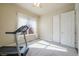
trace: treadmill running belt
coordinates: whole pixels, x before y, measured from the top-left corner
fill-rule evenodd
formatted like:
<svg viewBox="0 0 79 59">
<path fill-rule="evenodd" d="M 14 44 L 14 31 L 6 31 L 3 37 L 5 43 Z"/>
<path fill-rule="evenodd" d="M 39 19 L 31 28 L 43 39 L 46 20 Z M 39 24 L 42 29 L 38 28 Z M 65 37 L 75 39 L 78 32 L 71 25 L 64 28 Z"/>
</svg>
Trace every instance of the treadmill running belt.
<svg viewBox="0 0 79 59">
<path fill-rule="evenodd" d="M 14 46 L 2 46 L 4 47 L 0 47 L 0 53 L 17 53 L 17 48 Z M 24 47 L 20 47 L 20 51 L 22 48 Z"/>
</svg>

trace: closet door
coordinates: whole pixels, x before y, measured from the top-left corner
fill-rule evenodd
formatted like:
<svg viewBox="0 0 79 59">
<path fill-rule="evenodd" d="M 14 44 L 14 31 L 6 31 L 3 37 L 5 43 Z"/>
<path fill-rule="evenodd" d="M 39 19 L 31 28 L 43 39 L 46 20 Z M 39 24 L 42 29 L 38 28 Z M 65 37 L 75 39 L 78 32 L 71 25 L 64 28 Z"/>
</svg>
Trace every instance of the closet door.
<svg viewBox="0 0 79 59">
<path fill-rule="evenodd" d="M 55 15 L 57 16 L 53 16 L 53 40 L 54 42 L 58 42 L 59 43 L 60 42 L 60 38 L 59 29 L 59 23 L 60 19 L 59 21 L 59 15 Z"/>
<path fill-rule="evenodd" d="M 74 15 L 74 11 L 72 11 L 65 13 L 61 14 L 61 44 L 63 44 L 71 47 L 75 47 L 75 28 Z"/>
</svg>

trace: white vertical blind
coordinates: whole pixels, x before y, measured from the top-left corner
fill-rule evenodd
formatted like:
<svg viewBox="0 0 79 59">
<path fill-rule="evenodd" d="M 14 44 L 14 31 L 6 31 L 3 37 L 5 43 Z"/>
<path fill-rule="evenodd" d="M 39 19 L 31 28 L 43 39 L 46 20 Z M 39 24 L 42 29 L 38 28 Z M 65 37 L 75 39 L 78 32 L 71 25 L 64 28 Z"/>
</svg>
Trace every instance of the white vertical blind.
<svg viewBox="0 0 79 59">
<path fill-rule="evenodd" d="M 18 28 L 22 26 L 27 24 L 28 23 L 28 19 L 26 18 L 27 17 L 22 14 L 18 13 L 18 21 L 17 28 Z"/>
<path fill-rule="evenodd" d="M 36 20 L 32 19 L 30 19 L 29 22 L 30 27 L 32 27 L 34 32 L 36 33 Z"/>
<path fill-rule="evenodd" d="M 32 28 L 34 33 L 36 33 L 36 24 L 37 26 L 35 18 L 29 17 L 20 13 L 16 14 L 18 15 L 17 28 L 18 28 L 24 25 L 27 25 Z"/>
</svg>

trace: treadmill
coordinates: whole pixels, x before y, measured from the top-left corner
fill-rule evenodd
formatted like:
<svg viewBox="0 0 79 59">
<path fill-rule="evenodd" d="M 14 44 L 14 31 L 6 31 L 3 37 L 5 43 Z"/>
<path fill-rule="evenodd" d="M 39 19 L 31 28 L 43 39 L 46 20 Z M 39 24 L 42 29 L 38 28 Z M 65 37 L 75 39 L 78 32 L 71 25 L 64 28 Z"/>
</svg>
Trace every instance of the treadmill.
<svg viewBox="0 0 79 59">
<path fill-rule="evenodd" d="M 29 49 L 27 46 L 27 43 L 25 35 L 27 31 L 29 28 L 27 25 L 23 25 L 25 26 L 22 26 L 15 31 L 13 32 L 6 32 L 6 34 L 14 34 L 16 46 L 4 46 L 0 47 L 0 56 L 25 56 L 27 53 Z M 21 46 L 19 45 L 17 37 L 18 33 L 19 33 L 24 36 L 25 45 Z"/>
</svg>

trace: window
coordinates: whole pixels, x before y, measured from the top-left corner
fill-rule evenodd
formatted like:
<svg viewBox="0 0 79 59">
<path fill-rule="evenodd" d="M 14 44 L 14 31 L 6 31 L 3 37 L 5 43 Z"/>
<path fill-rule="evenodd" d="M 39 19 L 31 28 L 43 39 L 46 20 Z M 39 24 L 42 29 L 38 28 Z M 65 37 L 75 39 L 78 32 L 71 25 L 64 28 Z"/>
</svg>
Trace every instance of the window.
<svg viewBox="0 0 79 59">
<path fill-rule="evenodd" d="M 28 25 L 29 27 L 29 31 L 28 29 L 27 34 L 35 34 L 36 32 L 36 22 L 35 18 L 29 17 L 25 15 L 19 13 L 17 14 L 18 16 L 18 22 L 17 20 L 18 24 L 17 22 L 17 28 L 18 28 L 24 25 Z"/>
</svg>

